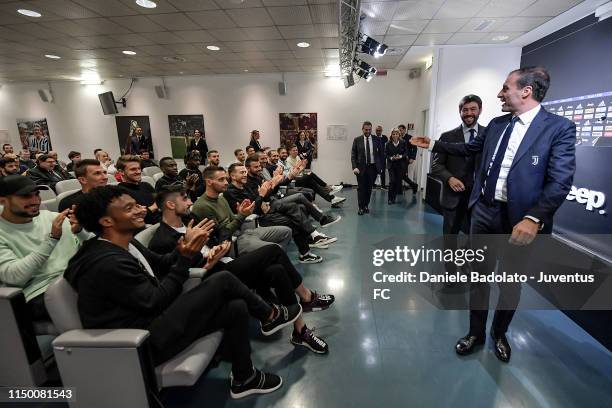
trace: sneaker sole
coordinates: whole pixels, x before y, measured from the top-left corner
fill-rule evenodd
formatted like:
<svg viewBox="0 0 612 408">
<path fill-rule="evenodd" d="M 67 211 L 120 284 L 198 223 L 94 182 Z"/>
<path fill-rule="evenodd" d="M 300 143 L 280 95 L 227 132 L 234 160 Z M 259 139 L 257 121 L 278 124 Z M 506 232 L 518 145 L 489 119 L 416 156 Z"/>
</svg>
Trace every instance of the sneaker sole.
<svg viewBox="0 0 612 408">
<path fill-rule="evenodd" d="M 327 310 L 331 305 L 324 307 L 316 307 L 308 309 L 306 309 L 302 304 L 302 313 L 318 312 L 319 311 Z"/>
<path fill-rule="evenodd" d="M 309 244 L 310 249 L 311 248 L 324 249 L 328 249 L 330 245 L 322 243 L 318 243 L 316 244 Z"/>
<path fill-rule="evenodd" d="M 298 302 L 298 307 L 299 305 L 300 309 L 299 313 L 291 320 L 277 326 L 273 329 L 271 331 L 265 332 L 264 333 L 263 328 L 259 331 L 265 336 L 269 336 L 275 333 L 285 327 L 295 322 L 301 315 L 303 310 L 301 305 Z"/>
<path fill-rule="evenodd" d="M 336 200 L 334 203 L 334 200 L 332 200 L 331 205 L 338 205 L 346 201 L 346 198 L 345 197 L 341 197 L 340 200 Z"/>
<path fill-rule="evenodd" d="M 280 383 L 275 387 L 268 389 L 253 389 L 245 391 L 241 393 L 233 393 L 230 389 L 230 395 L 232 399 L 240 399 L 246 397 L 250 395 L 261 394 L 265 394 L 273 392 L 277 390 L 282 386 L 283 382 L 282 377 L 280 377 Z"/>
<path fill-rule="evenodd" d="M 325 351 L 319 351 L 314 349 L 307 343 L 300 342 L 296 342 L 292 339 L 294 338 L 290 338 L 290 342 L 294 345 L 296 346 L 300 346 L 305 347 L 311 351 L 316 354 L 326 354 L 329 352 L 329 348 Z"/>
<path fill-rule="evenodd" d="M 321 258 L 319 258 L 315 260 L 304 260 L 298 259 L 299 263 L 306 264 L 313 264 L 320 263 L 324 260 Z"/>
<path fill-rule="evenodd" d="M 321 244 L 326 245 L 328 245 L 336 242 L 339 239 L 336 237 L 331 237 L 328 239 L 323 240 L 322 239 Z"/>
<path fill-rule="evenodd" d="M 328 223 L 324 224 L 321 225 L 322 228 L 326 228 L 340 221 L 341 221 L 342 217 L 340 216 L 339 215 L 336 219 Z"/>
</svg>

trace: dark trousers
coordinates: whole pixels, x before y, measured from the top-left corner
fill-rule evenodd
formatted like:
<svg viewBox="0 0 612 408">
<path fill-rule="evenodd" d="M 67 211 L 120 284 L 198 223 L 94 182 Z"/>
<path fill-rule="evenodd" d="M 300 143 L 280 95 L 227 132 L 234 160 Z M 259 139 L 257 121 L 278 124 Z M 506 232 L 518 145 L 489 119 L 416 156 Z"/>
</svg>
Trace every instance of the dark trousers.
<svg viewBox="0 0 612 408">
<path fill-rule="evenodd" d="M 408 166 L 409 164 L 407 160 L 404 164 L 402 178 L 412 189 L 417 186 L 419 185 L 408 177 Z"/>
<path fill-rule="evenodd" d="M 402 174 L 403 170 L 402 166 L 398 163 L 392 163 L 389 169 L 389 179 L 388 200 L 392 201 L 396 201 L 396 196 L 402 194 Z"/>
<path fill-rule="evenodd" d="M 328 193 L 325 189 L 326 185 L 320 178 L 313 173 L 308 174 L 304 174 L 303 176 L 296 178 L 296 186 L 305 187 L 311 189 L 325 200 L 329 202 L 333 199 L 333 196 Z"/>
<path fill-rule="evenodd" d="M 487 205 L 480 199 L 472 209 L 470 230 L 471 244 L 474 249 L 487 247 L 485 261 L 477 265 L 480 273 L 491 273 L 495 268 L 495 263 L 499 260 L 499 271 L 504 271 L 504 258 L 508 264 L 511 259 L 513 266 L 511 273 L 520 272 L 515 268 L 520 267 L 519 263 L 529 258 L 529 247 L 519 247 L 507 243 L 508 235 L 501 239 L 496 239 L 496 243 L 507 242 L 504 244 L 492 245 L 486 234 L 511 234 L 513 226 L 509 222 L 507 204 L 496 201 L 491 205 Z M 492 331 L 497 335 L 506 334 L 520 299 L 521 283 L 500 283 L 500 293 L 492 325 Z M 470 300 L 470 335 L 484 337 L 486 332 L 486 325 L 489 303 L 490 287 L 488 283 L 473 283 L 471 287 Z"/>
<path fill-rule="evenodd" d="M 361 209 L 367 208 L 369 205 L 372 189 L 374 185 L 378 172 L 375 164 L 367 165 L 363 171 L 356 175 L 357 179 L 358 187 L 358 207 Z"/>
<path fill-rule="evenodd" d="M 386 187 L 386 169 L 383 169 L 381 173 L 380 172 L 381 182 L 381 187 Z"/>
<path fill-rule="evenodd" d="M 458 248 L 458 235 L 461 230 L 466 234 L 469 234 L 470 225 L 468 207 L 470 192 L 471 191 L 467 190 L 460 194 L 459 201 L 455 207 L 451 209 L 442 207 L 443 217 L 443 223 L 444 245 L 445 248 L 454 250 Z M 457 271 L 459 268 L 452 262 L 446 262 L 446 270 L 450 273 Z"/>
<path fill-rule="evenodd" d="M 273 309 L 229 271 L 221 271 L 204 280 L 196 287 L 181 295 L 150 324 L 149 328 L 154 364 L 157 365 L 171 358 L 186 348 L 197 339 L 220 329 L 224 329 L 224 341 L 228 344 L 232 362 L 232 372 L 237 381 L 246 380 L 252 373 L 251 351 L 249 341 L 248 326 L 249 314 L 265 322 Z"/>
<path fill-rule="evenodd" d="M 295 187 L 293 187 L 287 188 L 287 190 L 285 196 L 289 196 L 298 194 L 302 194 L 308 201 L 313 202 L 314 202 L 315 198 L 315 191 L 309 188 L 301 186 L 297 186 L 297 183 Z"/>
<path fill-rule="evenodd" d="M 302 282 L 302 277 L 289 259 L 284 250 L 277 245 L 268 245 L 243 255 L 236 259 L 226 264 L 219 265 L 218 269 L 225 269 L 231 272 L 241 280 L 244 284 L 250 288 L 256 289 L 264 293 L 268 292 L 270 288 L 273 288 L 280 303 L 285 306 L 297 304 L 297 299 L 295 294 L 295 290 Z"/>
<path fill-rule="evenodd" d="M 40 320 L 50 321 L 51 319 L 46 308 L 44 301 L 44 293 L 29 300 L 27 303 L 33 321 L 42 321 Z"/>
<path fill-rule="evenodd" d="M 309 251 L 309 245 L 310 235 L 315 229 L 309 222 L 305 224 L 302 221 L 304 217 L 303 210 L 300 210 L 297 205 L 294 205 L 295 209 L 291 211 L 291 214 L 276 212 L 271 210 L 266 214 L 257 219 L 260 226 L 286 226 L 292 229 L 292 237 L 298 249 L 299 253 L 303 255 Z"/>
</svg>

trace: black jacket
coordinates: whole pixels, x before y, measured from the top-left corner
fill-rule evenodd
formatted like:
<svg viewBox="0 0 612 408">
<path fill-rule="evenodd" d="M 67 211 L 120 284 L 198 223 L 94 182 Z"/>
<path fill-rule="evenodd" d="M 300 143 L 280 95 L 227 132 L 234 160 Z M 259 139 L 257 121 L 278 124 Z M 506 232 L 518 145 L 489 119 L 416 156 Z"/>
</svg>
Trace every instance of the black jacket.
<svg viewBox="0 0 612 408">
<path fill-rule="evenodd" d="M 172 252 L 176 249 L 178 241 L 184 234 L 177 231 L 166 223 L 161 221 L 159 226 L 152 238 L 148 246 L 150 250 L 158 254 L 167 254 Z M 219 230 L 216 225 L 215 228 L 211 234 L 207 243 L 208 247 L 212 247 L 219 244 L 223 240 L 231 240 L 231 233 L 226 233 L 222 240 L 219 237 Z M 206 260 L 200 255 L 196 255 L 192 260 L 191 266 L 196 267 L 202 267 Z"/>
<path fill-rule="evenodd" d="M 187 151 L 190 152 L 194 150 L 196 150 L 200 152 L 201 158 L 202 163 L 204 163 L 207 158 L 208 148 L 207 143 L 205 138 L 200 138 L 200 139 L 196 144 L 195 138 L 193 138 L 190 142 Z"/>
<path fill-rule="evenodd" d="M 408 159 L 408 150 L 405 140 L 399 139 L 399 143 L 396 147 L 391 140 L 385 144 L 385 155 L 387 167 L 388 169 L 395 168 L 404 168 L 405 164 Z M 390 160 L 391 156 L 401 155 L 403 159 L 394 160 Z"/>
<path fill-rule="evenodd" d="M 473 184 L 475 163 L 478 158 L 475 156 L 457 156 L 439 152 L 432 155 L 432 166 L 431 173 L 441 179 L 443 183 L 443 192 L 441 201 L 441 205 L 448 209 L 454 209 L 459 202 L 462 194 L 467 194 L 469 197 Z M 458 143 L 465 143 L 465 139 L 462 126 L 460 126 L 442 134 L 439 140 L 443 142 Z M 464 192 L 458 193 L 454 192 L 448 184 L 449 177 L 455 177 L 462 181 L 466 188 Z M 484 132 L 484 127 L 478 125 L 477 133 Z"/>
<path fill-rule="evenodd" d="M 255 152 L 259 152 L 264 150 L 258 140 L 251 138 L 249 144 L 249 146 L 253 147 L 255 150 Z"/>
<path fill-rule="evenodd" d="M 49 172 L 37 167 L 30 169 L 27 172 L 28 177 L 32 179 L 37 185 L 45 185 L 50 187 L 55 192 L 55 187 L 58 182 L 61 181 L 72 178 L 71 176 L 63 177 L 60 173 L 53 171 Z"/>
<path fill-rule="evenodd" d="M 254 213 L 260 215 L 262 214 L 261 205 L 264 201 L 264 200 L 255 189 L 254 192 L 247 184 L 241 189 L 236 187 L 231 183 L 223 194 L 223 197 L 227 200 L 230 207 L 234 213 L 236 213 L 237 205 L 243 201 L 244 199 L 248 199 L 255 202 L 255 206 Z"/>
<path fill-rule="evenodd" d="M 160 255 L 151 251 L 133 239 L 132 244 L 144 255 L 153 270 L 155 277 L 151 276 L 135 257 L 126 250 L 114 244 L 94 237 L 84 243 L 77 253 L 72 257 L 64 274 L 64 278 L 74 287 L 78 294 L 78 308 L 83 326 L 87 329 L 105 329 L 126 328 L 147 329 L 153 320 L 164 312 L 182 292 L 184 283 L 188 277 L 188 269 L 192 260 L 181 256 L 176 250 L 166 255 Z"/>
<path fill-rule="evenodd" d="M 187 177 L 192 176 L 190 175 L 195 174 L 198 176 L 198 180 L 196 184 L 196 188 L 194 192 L 190 192 L 190 197 L 194 203 L 205 191 L 205 184 L 202 172 L 198 168 L 194 169 L 184 168 L 178 173 L 178 177 L 184 181 L 186 181 Z"/>
</svg>

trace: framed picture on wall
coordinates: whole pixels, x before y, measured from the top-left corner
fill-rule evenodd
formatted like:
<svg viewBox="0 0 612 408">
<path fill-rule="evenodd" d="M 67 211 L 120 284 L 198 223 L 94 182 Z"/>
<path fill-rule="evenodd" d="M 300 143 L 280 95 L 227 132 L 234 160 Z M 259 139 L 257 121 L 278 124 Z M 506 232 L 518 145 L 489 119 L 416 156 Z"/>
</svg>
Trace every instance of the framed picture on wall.
<svg viewBox="0 0 612 408">
<path fill-rule="evenodd" d="M 22 149 L 27 149 L 35 154 L 40 152 L 45 153 L 52 150 L 52 146 L 48 127 L 47 118 L 36 118 L 34 119 L 17 119 L 17 125 L 19 133 L 20 144 Z"/>
<path fill-rule="evenodd" d="M 317 113 L 279 113 L 280 135 L 280 145 L 287 147 L 298 144 L 300 132 L 304 134 L 306 140 L 309 140 L 313 148 L 312 159 L 316 159 L 318 155 L 318 148 L 317 117 Z"/>
<path fill-rule="evenodd" d="M 154 149 L 152 141 L 149 116 L 115 116 L 116 122 L 118 138 L 121 155 L 128 154 L 138 155 L 143 150 L 148 150 L 152 159 L 154 156 Z"/>
<path fill-rule="evenodd" d="M 169 130 L 171 145 L 172 157 L 183 159 L 185 155 L 191 139 L 193 137 L 196 130 L 200 131 L 202 137 L 205 138 L 204 119 L 204 115 L 200 114 L 198 115 L 168 115 Z"/>
</svg>

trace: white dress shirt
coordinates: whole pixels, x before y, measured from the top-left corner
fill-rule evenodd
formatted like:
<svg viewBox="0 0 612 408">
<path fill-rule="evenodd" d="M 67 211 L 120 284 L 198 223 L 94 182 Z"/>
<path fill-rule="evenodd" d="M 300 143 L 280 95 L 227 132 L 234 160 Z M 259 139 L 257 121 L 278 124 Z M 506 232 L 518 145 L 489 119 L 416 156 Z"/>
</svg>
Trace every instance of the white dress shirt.
<svg viewBox="0 0 612 408">
<path fill-rule="evenodd" d="M 468 127 L 463 123 L 461 124 L 464 136 L 465 143 L 469 143 L 470 137 L 470 130 L 473 129 L 475 130 L 474 135 L 474 139 L 478 134 L 478 125 L 476 122 L 472 127 Z"/>
<path fill-rule="evenodd" d="M 518 116 L 518 120 L 515 124 L 508 143 L 501 165 L 498 179 L 496 185 L 494 199 L 503 202 L 507 202 L 507 178 L 514 158 L 524 137 L 535 117 L 539 112 L 542 107 L 538 104 L 537 106 L 526 112 Z M 488 166 L 490 167 L 496 156 L 502 137 L 500 137 L 497 144 L 495 151 Z M 502 136 L 505 131 L 505 127 Z"/>
<path fill-rule="evenodd" d="M 370 154 L 370 163 L 368 164 L 374 164 L 375 162 L 374 155 L 373 142 L 373 138 L 371 134 L 368 138 L 364 135 L 363 134 L 364 140 L 364 147 L 366 154 L 366 161 L 367 159 L 367 154 L 368 148 L 366 144 L 368 141 L 370 146 L 369 148 Z"/>
</svg>

